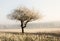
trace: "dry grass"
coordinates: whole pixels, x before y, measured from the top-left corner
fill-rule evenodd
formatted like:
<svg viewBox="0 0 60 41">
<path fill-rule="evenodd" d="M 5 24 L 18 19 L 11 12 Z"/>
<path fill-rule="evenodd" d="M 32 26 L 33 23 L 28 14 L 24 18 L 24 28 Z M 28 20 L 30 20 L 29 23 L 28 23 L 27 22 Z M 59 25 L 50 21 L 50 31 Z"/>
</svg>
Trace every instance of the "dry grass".
<svg viewBox="0 0 60 41">
<path fill-rule="evenodd" d="M 15 32 L 17 33 L 15 33 L 11 32 L 13 33 L 9 32 L 0 32 L 0 41 L 60 41 L 60 34 L 50 33 L 26 33 L 24 34 L 20 33 Z"/>
</svg>

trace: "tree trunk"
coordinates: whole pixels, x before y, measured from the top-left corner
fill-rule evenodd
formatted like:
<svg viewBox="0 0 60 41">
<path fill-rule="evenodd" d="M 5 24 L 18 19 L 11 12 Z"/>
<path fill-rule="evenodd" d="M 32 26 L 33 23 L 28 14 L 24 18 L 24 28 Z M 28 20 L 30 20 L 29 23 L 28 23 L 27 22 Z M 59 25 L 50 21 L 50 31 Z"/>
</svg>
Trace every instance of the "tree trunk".
<svg viewBox="0 0 60 41">
<path fill-rule="evenodd" d="M 22 33 L 24 33 L 24 27 L 20 27 L 22 28 Z"/>
<path fill-rule="evenodd" d="M 22 33 L 24 33 L 24 29 L 23 24 L 25 22 L 21 21 L 21 25 Z"/>
</svg>

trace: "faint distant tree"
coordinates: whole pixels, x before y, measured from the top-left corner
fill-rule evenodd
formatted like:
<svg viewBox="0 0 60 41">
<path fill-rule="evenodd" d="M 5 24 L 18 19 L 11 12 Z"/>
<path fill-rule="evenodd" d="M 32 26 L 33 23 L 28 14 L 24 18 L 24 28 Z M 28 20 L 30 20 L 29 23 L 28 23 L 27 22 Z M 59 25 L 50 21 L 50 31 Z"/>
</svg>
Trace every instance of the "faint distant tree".
<svg viewBox="0 0 60 41">
<path fill-rule="evenodd" d="M 23 32 L 24 34 L 24 28 L 26 27 L 27 23 L 33 20 L 35 20 L 39 18 L 38 12 L 32 9 L 30 9 L 26 7 L 21 7 L 16 9 L 15 9 L 12 13 L 8 15 L 8 18 L 13 19 L 19 20 L 21 23 L 22 34 Z"/>
</svg>

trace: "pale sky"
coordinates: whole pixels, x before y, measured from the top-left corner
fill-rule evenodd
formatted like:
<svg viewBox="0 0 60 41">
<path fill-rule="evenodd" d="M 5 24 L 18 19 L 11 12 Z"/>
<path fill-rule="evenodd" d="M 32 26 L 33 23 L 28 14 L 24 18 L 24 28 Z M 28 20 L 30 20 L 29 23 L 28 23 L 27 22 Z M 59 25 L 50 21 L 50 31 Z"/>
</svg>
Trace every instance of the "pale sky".
<svg viewBox="0 0 60 41">
<path fill-rule="evenodd" d="M 39 10 L 39 13 L 40 11 L 43 16 L 43 18 L 38 21 L 35 22 L 49 22 L 56 21 L 60 21 L 60 0 L 0 0 L 0 24 L 8 24 L 13 23 L 13 24 L 17 22 L 7 19 L 6 15 L 7 16 L 12 10 L 13 12 L 13 9 L 17 8 L 17 7 L 22 5 L 26 6 L 30 8 L 33 8 Z"/>
</svg>

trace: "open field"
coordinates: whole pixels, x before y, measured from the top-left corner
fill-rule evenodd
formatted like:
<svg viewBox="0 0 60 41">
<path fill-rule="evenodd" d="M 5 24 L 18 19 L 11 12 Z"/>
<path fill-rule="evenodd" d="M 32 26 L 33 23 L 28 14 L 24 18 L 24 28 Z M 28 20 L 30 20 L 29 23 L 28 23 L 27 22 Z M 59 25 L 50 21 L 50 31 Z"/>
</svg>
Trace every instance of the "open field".
<svg viewBox="0 0 60 41">
<path fill-rule="evenodd" d="M 60 28 L 36 28 L 34 29 L 24 29 L 24 31 L 30 33 L 41 32 L 46 32 L 49 33 L 47 32 L 56 33 L 60 33 Z M 21 32 L 21 29 L 0 29 L 0 32 Z"/>
<path fill-rule="evenodd" d="M 17 29 L 14 30 L 13 29 L 5 29 L 3 30 L 3 29 L 0 30 L 0 41 L 60 41 L 60 33 L 59 32 L 60 32 L 60 30 L 55 28 L 55 30 L 51 29 L 49 30 L 49 29 L 40 29 L 40 30 L 36 30 L 35 28 L 33 31 L 32 30 L 29 30 L 27 29 L 27 30 L 25 30 L 25 33 L 23 34 L 21 33 L 21 30 Z M 37 32 L 37 31 L 40 31 L 40 32 Z M 36 31 L 34 32 L 34 31 Z M 28 31 L 27 30 L 28 30 Z M 31 32 L 30 32 L 31 31 Z M 46 31 L 46 32 L 45 32 Z"/>
<path fill-rule="evenodd" d="M 24 33 L 26 34 L 19 33 L 15 32 L 17 33 L 13 32 L 15 33 L 11 32 L 0 32 L 0 41 L 60 41 L 60 32 L 59 34 L 53 33 Z"/>
</svg>

